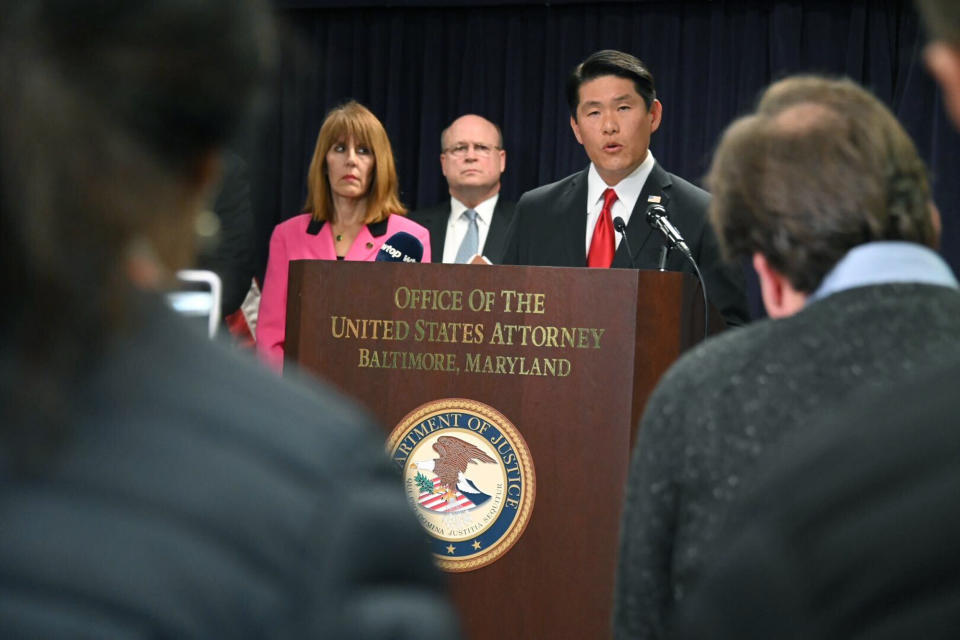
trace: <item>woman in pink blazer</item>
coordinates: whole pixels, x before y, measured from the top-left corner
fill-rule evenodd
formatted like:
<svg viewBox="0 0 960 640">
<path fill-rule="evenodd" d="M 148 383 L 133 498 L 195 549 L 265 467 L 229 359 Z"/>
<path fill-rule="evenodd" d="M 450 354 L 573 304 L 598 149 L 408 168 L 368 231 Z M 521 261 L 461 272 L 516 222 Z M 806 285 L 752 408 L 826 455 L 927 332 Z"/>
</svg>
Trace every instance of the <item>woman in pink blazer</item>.
<svg viewBox="0 0 960 640">
<path fill-rule="evenodd" d="M 386 131 L 373 113 L 358 103 L 351 101 L 330 111 L 320 130 L 308 175 L 308 193 L 304 209 L 307 213 L 296 216 L 277 225 L 271 237 L 268 261 L 257 322 L 257 350 L 266 361 L 278 371 L 282 371 L 287 291 L 288 265 L 290 260 L 310 259 L 374 261 L 383 241 L 400 231 L 411 234 L 424 245 L 422 262 L 430 262 L 429 231 L 405 217 L 407 211 L 398 199 L 398 183 L 392 150 Z"/>
</svg>

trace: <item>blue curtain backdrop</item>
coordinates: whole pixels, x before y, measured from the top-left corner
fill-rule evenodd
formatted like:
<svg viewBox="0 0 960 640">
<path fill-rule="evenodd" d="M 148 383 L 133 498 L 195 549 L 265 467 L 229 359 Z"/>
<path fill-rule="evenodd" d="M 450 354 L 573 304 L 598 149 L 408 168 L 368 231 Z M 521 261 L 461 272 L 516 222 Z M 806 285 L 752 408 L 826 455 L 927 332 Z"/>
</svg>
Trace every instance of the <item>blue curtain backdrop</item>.
<svg viewBox="0 0 960 640">
<path fill-rule="evenodd" d="M 922 65 L 923 30 L 910 0 L 675 1 L 665 2 L 552 3 L 476 1 L 468 5 L 436 0 L 369 2 L 344 8 L 345 2 L 276 1 L 285 28 L 281 67 L 275 86 L 273 110 L 265 117 L 252 157 L 261 263 L 265 262 L 267 241 L 273 225 L 301 211 L 306 172 L 320 125 L 328 108 L 351 97 L 369 106 L 383 120 L 394 147 L 404 203 L 411 209 L 435 203 L 447 196 L 439 165 L 439 132 L 460 113 L 478 113 L 502 125 L 508 158 L 502 193 L 512 200 L 530 188 L 559 179 L 585 166 L 588 160 L 572 135 L 562 87 L 571 67 L 595 50 L 612 47 L 636 54 L 652 69 L 664 110 L 663 124 L 650 144 L 657 159 L 669 170 L 700 183 L 719 134 L 732 119 L 750 108 L 765 84 L 790 73 L 809 72 L 846 75 L 871 88 L 899 117 L 929 164 L 944 222 L 943 252 L 956 271 L 960 264 L 960 139 L 942 109 L 939 92 Z"/>
</svg>

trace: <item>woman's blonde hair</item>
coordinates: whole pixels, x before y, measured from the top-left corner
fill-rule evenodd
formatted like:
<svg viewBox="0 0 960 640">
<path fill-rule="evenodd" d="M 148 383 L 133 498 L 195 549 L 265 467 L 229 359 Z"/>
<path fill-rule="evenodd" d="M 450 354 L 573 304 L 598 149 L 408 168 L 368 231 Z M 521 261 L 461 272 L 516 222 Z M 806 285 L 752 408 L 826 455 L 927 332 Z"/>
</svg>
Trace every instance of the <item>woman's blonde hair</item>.
<svg viewBox="0 0 960 640">
<path fill-rule="evenodd" d="M 327 172 L 326 155 L 334 144 L 351 139 L 358 145 L 366 146 L 371 149 L 374 159 L 373 173 L 367 195 L 366 224 L 384 221 L 390 214 L 405 215 L 407 211 L 400 201 L 398 194 L 398 182 L 391 145 L 383 125 L 369 109 L 353 100 L 332 109 L 327 115 L 319 132 L 313 157 L 308 172 L 308 192 L 303 211 L 312 213 L 314 220 L 332 221 L 334 217 L 333 205 Z"/>
</svg>

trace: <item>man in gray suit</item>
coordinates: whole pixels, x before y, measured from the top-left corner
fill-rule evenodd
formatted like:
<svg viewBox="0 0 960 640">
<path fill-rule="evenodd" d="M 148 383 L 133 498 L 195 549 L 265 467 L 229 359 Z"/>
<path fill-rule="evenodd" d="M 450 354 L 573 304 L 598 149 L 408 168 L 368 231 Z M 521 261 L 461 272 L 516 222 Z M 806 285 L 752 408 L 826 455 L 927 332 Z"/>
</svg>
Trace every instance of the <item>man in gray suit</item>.
<svg viewBox="0 0 960 640">
<path fill-rule="evenodd" d="M 506 246 L 507 234 L 515 205 L 500 198 L 500 179 L 506 165 L 506 153 L 503 147 L 502 133 L 497 125 L 477 115 L 467 114 L 456 119 L 441 135 L 441 168 L 449 186 L 450 200 L 429 208 L 413 212 L 409 217 L 428 229 L 431 237 L 431 251 L 435 261 L 447 263 L 466 263 L 480 255 L 493 263 L 501 263 Z"/>
<path fill-rule="evenodd" d="M 909 137 L 887 107 L 854 82 L 809 76 L 784 79 L 767 89 L 755 114 L 731 124 L 718 146 L 708 181 L 713 197 L 709 216 L 727 256 L 753 259 L 769 318 L 718 336 L 688 352 L 667 372 L 648 402 L 632 459 L 622 523 L 615 610 L 616 638 L 664 638 L 669 616 L 700 583 L 702 573 L 713 556 L 711 547 L 737 498 L 757 486 L 754 473 L 779 443 L 808 429 L 818 417 L 831 414 L 862 390 L 897 392 L 906 376 L 960 359 L 960 293 L 951 270 L 933 249 L 937 242 L 925 167 Z M 795 494 L 778 499 L 795 502 Z M 801 633 L 795 637 L 825 637 Z"/>
<path fill-rule="evenodd" d="M 910 366 L 913 362 L 896 363 L 904 383 L 850 399 L 843 410 L 825 410 L 801 433 L 770 453 L 753 491 L 730 514 L 724 532 L 713 549 L 701 583 L 677 612 L 674 637 L 679 639 L 828 638 L 955 638 L 960 627 L 960 603 L 956 597 L 960 567 L 955 549 L 960 532 L 960 514 L 955 505 L 960 489 L 960 404 L 955 387 L 960 375 L 960 355 L 952 344 L 936 360 L 950 362 L 948 368 Z M 917 0 L 932 38 L 925 60 L 939 82 L 951 119 L 960 127 L 960 5 L 954 0 Z M 932 323 L 920 316 L 904 335 L 927 335 Z"/>
</svg>

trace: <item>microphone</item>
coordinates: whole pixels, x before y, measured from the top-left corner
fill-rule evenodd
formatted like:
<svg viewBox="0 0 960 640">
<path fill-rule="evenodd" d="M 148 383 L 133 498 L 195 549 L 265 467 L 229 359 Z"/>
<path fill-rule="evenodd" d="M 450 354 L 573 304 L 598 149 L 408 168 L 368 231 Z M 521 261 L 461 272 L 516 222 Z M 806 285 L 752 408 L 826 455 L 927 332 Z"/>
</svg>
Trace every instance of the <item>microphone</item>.
<svg viewBox="0 0 960 640">
<path fill-rule="evenodd" d="M 397 232 L 385 241 L 378 251 L 375 262 L 399 262 L 416 263 L 421 262 L 423 255 L 424 248 L 422 243 L 414 236 L 405 232 Z"/>
<path fill-rule="evenodd" d="M 654 203 L 648 206 L 646 210 L 645 217 L 648 224 L 662 233 L 665 238 L 668 247 L 679 249 L 687 258 L 692 259 L 692 254 L 688 246 L 675 226 L 669 221 L 667 211 L 662 205 Z"/>
<path fill-rule="evenodd" d="M 613 219 L 613 224 L 616 231 L 621 234 L 622 239 L 629 257 L 632 268 L 636 268 L 633 252 L 632 253 L 626 233 L 626 224 L 620 215 Z"/>
<path fill-rule="evenodd" d="M 665 271 L 666 256 L 668 251 L 673 248 L 679 249 L 692 265 L 699 283 L 703 297 L 704 313 L 704 340 L 709 336 L 709 305 L 705 282 L 698 266 L 689 248 L 676 228 L 668 219 L 666 210 L 661 204 L 653 203 L 647 207 L 645 217 L 648 224 L 662 233 L 666 240 L 661 256 L 660 270 Z"/>
</svg>

